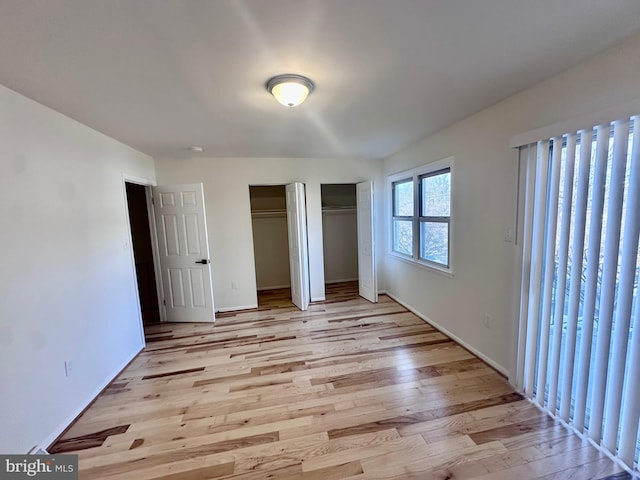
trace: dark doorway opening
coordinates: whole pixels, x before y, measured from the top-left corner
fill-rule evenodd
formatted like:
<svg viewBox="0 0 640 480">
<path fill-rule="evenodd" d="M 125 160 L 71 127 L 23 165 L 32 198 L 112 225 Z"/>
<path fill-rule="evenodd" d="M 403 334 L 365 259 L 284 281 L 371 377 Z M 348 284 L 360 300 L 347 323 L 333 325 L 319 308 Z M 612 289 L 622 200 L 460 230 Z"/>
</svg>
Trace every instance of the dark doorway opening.
<svg viewBox="0 0 640 480">
<path fill-rule="evenodd" d="M 151 236 L 151 232 L 149 224 L 149 216 L 145 186 L 126 182 L 126 190 L 134 256 L 143 325 L 147 325 L 160 323 L 160 314 L 158 302 Z"/>
</svg>

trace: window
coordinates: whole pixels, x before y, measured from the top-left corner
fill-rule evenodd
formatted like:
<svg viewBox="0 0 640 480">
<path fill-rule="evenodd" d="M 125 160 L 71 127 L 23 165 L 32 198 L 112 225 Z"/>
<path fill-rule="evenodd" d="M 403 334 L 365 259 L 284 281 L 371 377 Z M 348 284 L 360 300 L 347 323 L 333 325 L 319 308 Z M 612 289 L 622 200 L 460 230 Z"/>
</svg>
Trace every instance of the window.
<svg viewBox="0 0 640 480">
<path fill-rule="evenodd" d="M 413 179 L 409 178 L 393 183 L 393 251 L 406 255 L 412 256 L 413 248 L 414 193 L 413 183 Z"/>
<path fill-rule="evenodd" d="M 410 171 L 391 176 L 392 204 L 391 248 L 392 254 L 428 266 L 451 273 L 451 172 L 453 160 L 450 158 Z"/>
<path fill-rule="evenodd" d="M 423 175 L 419 177 L 420 181 L 420 259 L 449 267 L 450 208 L 451 197 L 450 192 L 451 171 L 449 167 L 441 170 Z"/>
</svg>

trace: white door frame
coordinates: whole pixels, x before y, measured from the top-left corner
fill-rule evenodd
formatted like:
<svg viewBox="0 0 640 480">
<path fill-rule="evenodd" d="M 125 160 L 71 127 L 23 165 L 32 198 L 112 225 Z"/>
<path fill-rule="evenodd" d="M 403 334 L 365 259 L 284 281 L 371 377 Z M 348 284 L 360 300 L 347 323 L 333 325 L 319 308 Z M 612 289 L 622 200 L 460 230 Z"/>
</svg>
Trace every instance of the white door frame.
<svg viewBox="0 0 640 480">
<path fill-rule="evenodd" d="M 163 301 L 163 286 L 162 273 L 160 267 L 160 262 L 159 249 L 157 235 L 157 229 L 154 211 L 154 207 L 152 197 L 152 188 L 158 185 L 154 183 L 155 184 L 145 186 L 145 193 L 147 204 L 147 210 L 150 228 L 153 261 L 156 284 L 156 290 L 161 323 L 165 323 L 167 320 L 166 307 Z"/>
<path fill-rule="evenodd" d="M 151 187 L 156 185 L 155 181 L 145 178 L 129 174 L 121 171 L 123 202 L 124 202 L 126 219 L 126 227 L 128 235 L 128 246 L 131 262 L 131 266 L 134 278 L 135 299 L 137 306 L 141 343 L 146 346 L 142 313 L 142 307 L 140 301 L 138 282 L 136 272 L 132 233 L 129 221 L 129 205 L 127 200 L 126 183 L 130 183 L 140 185 L 145 187 L 145 193 L 147 204 L 147 209 L 149 220 L 152 249 L 154 267 L 154 271 L 158 296 L 158 302 L 161 322 L 166 321 L 166 316 L 160 296 L 162 281 L 158 274 L 159 261 L 157 243 L 155 232 L 155 218 L 154 220 L 150 196 Z"/>
</svg>

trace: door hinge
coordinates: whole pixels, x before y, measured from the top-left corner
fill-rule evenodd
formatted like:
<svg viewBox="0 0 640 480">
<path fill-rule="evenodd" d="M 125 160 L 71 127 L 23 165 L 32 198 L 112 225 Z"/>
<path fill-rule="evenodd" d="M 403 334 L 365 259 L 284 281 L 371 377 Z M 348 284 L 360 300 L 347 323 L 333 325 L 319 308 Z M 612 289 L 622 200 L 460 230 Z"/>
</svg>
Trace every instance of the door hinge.
<svg viewBox="0 0 640 480">
<path fill-rule="evenodd" d="M 152 205 L 156 206 L 155 205 L 155 201 L 154 197 L 151 197 L 151 201 Z"/>
<path fill-rule="evenodd" d="M 166 306 L 166 301 L 167 300 L 163 299 L 163 305 Z"/>
</svg>

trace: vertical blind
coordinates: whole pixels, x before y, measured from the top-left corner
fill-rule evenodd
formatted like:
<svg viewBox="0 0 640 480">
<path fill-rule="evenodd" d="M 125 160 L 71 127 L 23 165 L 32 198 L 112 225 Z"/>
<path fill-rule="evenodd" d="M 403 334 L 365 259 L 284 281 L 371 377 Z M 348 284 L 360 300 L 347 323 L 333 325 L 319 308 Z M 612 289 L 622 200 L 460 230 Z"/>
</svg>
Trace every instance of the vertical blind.
<svg viewBox="0 0 640 480">
<path fill-rule="evenodd" d="M 520 311 L 521 339 L 518 354 L 517 383 L 528 397 L 613 454 L 630 469 L 638 469 L 640 406 L 640 307 L 638 303 L 640 210 L 640 115 L 587 129 L 567 133 L 520 147 L 520 159 L 526 163 L 525 207 L 523 231 L 523 269 Z"/>
</svg>

